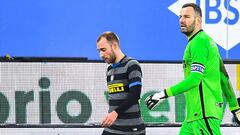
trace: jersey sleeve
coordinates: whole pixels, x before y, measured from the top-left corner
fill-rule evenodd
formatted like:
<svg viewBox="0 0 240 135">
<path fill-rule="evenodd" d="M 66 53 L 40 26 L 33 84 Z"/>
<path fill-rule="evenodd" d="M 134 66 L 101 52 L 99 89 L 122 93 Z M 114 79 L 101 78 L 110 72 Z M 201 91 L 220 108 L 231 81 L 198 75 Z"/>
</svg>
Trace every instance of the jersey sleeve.
<svg viewBox="0 0 240 135">
<path fill-rule="evenodd" d="M 190 50 L 192 62 L 191 65 L 191 71 L 188 77 L 187 77 L 182 81 L 175 85 L 167 89 L 166 90 L 168 96 L 174 96 L 185 92 L 199 85 L 202 79 L 202 77 L 204 73 L 206 63 L 208 58 L 209 52 L 207 45 L 209 44 L 207 40 L 203 39 L 200 38 L 200 39 L 192 41 L 191 43 Z"/>
<path fill-rule="evenodd" d="M 220 60 L 220 71 L 221 83 L 221 87 L 225 97 L 226 97 L 227 100 L 229 104 L 229 107 L 231 111 L 234 110 L 238 109 L 239 107 L 236 97 L 231 84 L 229 78 L 228 74 L 223 63 L 221 59 Z"/>
<path fill-rule="evenodd" d="M 129 88 L 129 93 L 127 97 L 124 101 L 115 111 L 119 114 L 121 114 L 131 107 L 132 105 L 137 104 L 138 104 L 138 100 L 140 99 L 141 90 L 142 86 L 142 73 L 141 68 L 139 64 L 136 60 L 131 60 L 129 63 L 128 72 L 127 70 L 128 74 Z"/>
<path fill-rule="evenodd" d="M 142 85 L 142 72 L 141 68 L 139 64 L 136 60 L 131 60 L 129 63 L 128 71 L 126 72 L 128 72 L 129 88 L 133 87 L 131 86 Z"/>
</svg>

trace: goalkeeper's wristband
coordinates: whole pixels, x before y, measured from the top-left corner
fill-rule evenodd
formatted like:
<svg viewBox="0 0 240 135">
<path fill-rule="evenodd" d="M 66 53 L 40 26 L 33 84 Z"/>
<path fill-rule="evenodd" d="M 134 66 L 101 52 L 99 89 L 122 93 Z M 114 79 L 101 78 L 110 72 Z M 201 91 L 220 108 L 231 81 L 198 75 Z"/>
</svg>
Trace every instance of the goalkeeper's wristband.
<svg viewBox="0 0 240 135">
<path fill-rule="evenodd" d="M 239 109 L 232 111 L 231 111 L 234 116 L 236 122 L 240 125 L 240 107 Z"/>
<path fill-rule="evenodd" d="M 173 96 L 173 94 L 170 88 L 168 88 L 163 91 L 165 91 L 165 95 L 168 97 Z"/>
<path fill-rule="evenodd" d="M 163 98 L 168 98 L 168 95 L 166 89 L 164 89 L 164 90 L 165 97 Z"/>
</svg>

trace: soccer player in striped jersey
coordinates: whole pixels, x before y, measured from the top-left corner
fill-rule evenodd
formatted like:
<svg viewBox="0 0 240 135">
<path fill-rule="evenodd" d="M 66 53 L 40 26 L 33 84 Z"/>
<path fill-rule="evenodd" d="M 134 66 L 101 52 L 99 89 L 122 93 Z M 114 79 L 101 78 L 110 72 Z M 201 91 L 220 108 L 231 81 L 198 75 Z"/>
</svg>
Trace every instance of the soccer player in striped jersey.
<svg viewBox="0 0 240 135">
<path fill-rule="evenodd" d="M 179 135 L 221 135 L 220 128 L 220 124 L 223 117 L 223 105 L 224 103 L 222 94 L 224 94 L 229 104 L 229 107 L 235 118 L 238 123 L 240 119 L 240 110 L 232 87 L 230 83 L 229 78 L 222 61 L 216 44 L 211 37 L 210 37 L 203 31 L 201 27 L 202 21 L 202 14 L 201 10 L 199 6 L 193 3 L 189 3 L 182 6 L 180 14 L 180 19 L 179 21 L 182 33 L 186 35 L 188 39 L 188 43 L 185 50 L 183 60 L 184 76 L 184 80 L 175 85 L 168 88 L 164 90 L 154 94 L 146 98 L 145 102 L 148 108 L 152 109 L 158 104 L 168 97 L 174 96 L 183 93 L 185 94 L 187 110 L 187 115 L 185 121 L 183 122 Z"/>
<path fill-rule="evenodd" d="M 99 52 L 100 56 L 106 63 L 111 64 L 107 69 L 106 75 L 107 77 L 107 83 L 109 94 L 109 109 L 108 113 L 105 117 L 102 122 L 102 126 L 105 127 L 102 135 L 145 135 L 145 127 L 142 119 L 141 118 L 140 109 L 138 101 L 140 98 L 141 89 L 142 85 L 142 73 L 141 68 L 137 60 L 134 59 L 123 54 L 120 47 L 119 39 L 115 33 L 111 32 L 105 32 L 99 36 L 97 40 L 97 48 Z"/>
</svg>

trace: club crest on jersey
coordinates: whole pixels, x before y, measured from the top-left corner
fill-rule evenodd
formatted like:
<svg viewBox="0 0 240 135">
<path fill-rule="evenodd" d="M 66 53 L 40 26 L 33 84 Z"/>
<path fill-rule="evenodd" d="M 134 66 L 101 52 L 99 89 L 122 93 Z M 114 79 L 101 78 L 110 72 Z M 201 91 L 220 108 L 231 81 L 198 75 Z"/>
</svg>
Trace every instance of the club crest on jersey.
<svg viewBox="0 0 240 135">
<path fill-rule="evenodd" d="M 114 75 L 111 75 L 110 77 L 110 81 L 113 81 L 114 79 Z"/>
<path fill-rule="evenodd" d="M 194 64 L 191 65 L 191 72 L 197 72 L 203 74 L 205 67 L 203 65 L 194 63 Z"/>
</svg>

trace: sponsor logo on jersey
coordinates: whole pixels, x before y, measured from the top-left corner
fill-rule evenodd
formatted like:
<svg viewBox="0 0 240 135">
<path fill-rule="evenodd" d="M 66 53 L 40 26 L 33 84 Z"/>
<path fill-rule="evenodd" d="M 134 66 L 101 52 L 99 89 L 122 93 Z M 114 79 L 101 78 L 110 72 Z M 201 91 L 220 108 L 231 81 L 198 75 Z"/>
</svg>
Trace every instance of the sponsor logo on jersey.
<svg viewBox="0 0 240 135">
<path fill-rule="evenodd" d="M 115 83 L 117 84 L 112 84 L 108 85 L 109 94 L 110 93 L 115 93 L 124 92 L 124 84 L 122 83 Z"/>
</svg>

